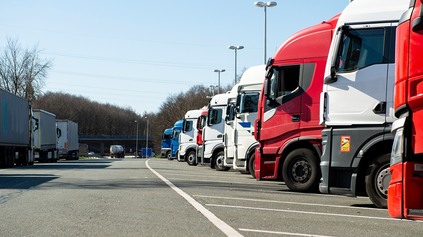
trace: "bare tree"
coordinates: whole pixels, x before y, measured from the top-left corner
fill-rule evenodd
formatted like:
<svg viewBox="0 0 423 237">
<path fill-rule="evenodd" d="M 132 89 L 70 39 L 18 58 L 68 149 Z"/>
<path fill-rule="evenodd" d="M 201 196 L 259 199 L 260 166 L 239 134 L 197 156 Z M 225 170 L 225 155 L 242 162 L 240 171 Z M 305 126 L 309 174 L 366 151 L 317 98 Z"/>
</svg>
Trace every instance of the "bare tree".
<svg viewBox="0 0 423 237">
<path fill-rule="evenodd" d="M 36 46 L 31 49 L 23 49 L 20 45 L 17 40 L 13 40 L 8 38 L 3 52 L 0 56 L 0 88 L 31 101 L 37 96 L 41 94 L 41 90 L 44 84 L 44 80 L 47 75 L 47 71 L 51 66 L 51 60 L 43 60 L 39 58 L 39 51 Z"/>
</svg>

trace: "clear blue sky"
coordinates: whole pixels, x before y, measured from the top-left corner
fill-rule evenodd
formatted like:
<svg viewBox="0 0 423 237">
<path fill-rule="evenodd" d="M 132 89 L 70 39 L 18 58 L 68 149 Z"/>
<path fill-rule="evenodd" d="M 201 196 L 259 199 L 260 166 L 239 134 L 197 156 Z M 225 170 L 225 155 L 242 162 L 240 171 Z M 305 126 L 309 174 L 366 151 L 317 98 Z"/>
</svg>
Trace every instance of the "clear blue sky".
<svg viewBox="0 0 423 237">
<path fill-rule="evenodd" d="M 22 47 L 31 48 L 37 44 L 43 58 L 52 59 L 53 65 L 48 75 L 43 91 L 63 92 L 86 97 L 91 100 L 103 103 L 108 103 L 122 107 L 130 107 L 139 114 L 146 112 L 156 112 L 167 97 L 185 91 L 195 84 L 216 85 L 218 76 L 213 69 L 227 69 L 221 76 L 221 86 L 231 85 L 234 80 L 234 51 L 228 49 L 228 45 L 241 45 L 246 47 L 238 52 L 238 73 L 251 66 L 264 63 L 264 9 L 254 6 L 254 1 L 240 0 L 177 1 L 173 0 L 150 1 L 140 0 L 117 1 L 105 0 L 74 0 L 70 1 L 44 0 L 18 0 L 14 1 L 1 1 L 0 18 L 0 48 L 4 47 L 7 37 L 18 40 Z M 350 0 L 277 0 L 278 6 L 267 9 L 267 57 L 272 56 L 284 40 L 297 31 L 330 18 L 344 9 Z"/>
</svg>

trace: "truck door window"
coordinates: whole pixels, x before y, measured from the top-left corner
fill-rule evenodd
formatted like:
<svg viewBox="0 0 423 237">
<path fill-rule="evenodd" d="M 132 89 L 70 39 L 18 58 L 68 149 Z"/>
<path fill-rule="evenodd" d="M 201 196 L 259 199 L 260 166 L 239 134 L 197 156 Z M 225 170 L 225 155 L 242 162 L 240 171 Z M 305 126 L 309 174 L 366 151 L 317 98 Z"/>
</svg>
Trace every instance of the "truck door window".
<svg viewBox="0 0 423 237">
<path fill-rule="evenodd" d="M 172 138 L 172 134 L 163 134 L 163 140 L 167 140 Z"/>
<path fill-rule="evenodd" d="M 226 114 L 226 121 L 233 121 L 235 117 L 235 105 L 234 103 L 230 103 L 229 105 L 228 103 Z"/>
<path fill-rule="evenodd" d="M 288 95 L 292 93 L 299 87 L 300 75 L 300 65 L 292 65 L 290 66 L 286 66 L 274 68 L 274 71 L 273 76 L 277 82 L 275 83 L 276 87 L 275 90 L 275 96 L 280 97 Z"/>
<path fill-rule="evenodd" d="M 336 68 L 337 72 L 349 72 L 363 68 L 371 65 L 384 63 L 385 54 L 388 55 L 384 51 L 387 42 L 385 42 L 386 35 L 386 29 L 382 28 L 377 28 L 373 29 L 345 29 L 343 32 L 341 42 L 338 51 L 336 63 Z"/>
<path fill-rule="evenodd" d="M 192 131 L 193 127 L 193 121 L 189 121 L 185 120 L 183 126 L 183 130 L 184 132 L 188 132 Z"/>
<path fill-rule="evenodd" d="M 257 112 L 258 108 L 258 105 L 259 93 L 244 93 L 241 98 L 240 109 L 240 113 L 250 113 Z"/>
<path fill-rule="evenodd" d="M 210 125 L 217 124 L 221 123 L 222 119 L 222 109 L 210 109 L 209 112 L 209 123 Z"/>
<path fill-rule="evenodd" d="M 205 127 L 207 123 L 206 124 L 207 120 L 207 117 L 202 115 L 201 117 L 200 124 L 200 129 L 204 128 Z"/>
<path fill-rule="evenodd" d="M 178 138 L 180 133 L 180 131 L 176 130 L 174 130 L 173 135 L 173 139 Z"/>
</svg>

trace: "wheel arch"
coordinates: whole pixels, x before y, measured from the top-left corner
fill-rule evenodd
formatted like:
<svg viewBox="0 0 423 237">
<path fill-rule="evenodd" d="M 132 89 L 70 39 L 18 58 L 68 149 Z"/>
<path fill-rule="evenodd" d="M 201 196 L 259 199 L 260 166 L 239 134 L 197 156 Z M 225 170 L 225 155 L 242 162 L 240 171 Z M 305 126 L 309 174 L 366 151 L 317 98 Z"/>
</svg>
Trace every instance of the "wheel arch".
<svg viewBox="0 0 423 237">
<path fill-rule="evenodd" d="M 301 148 L 305 148 L 310 150 L 319 158 L 318 162 L 320 163 L 320 158 L 322 154 L 321 147 L 321 139 L 313 137 L 305 137 L 303 138 L 297 138 L 290 140 L 282 149 L 282 153 L 281 151 L 279 162 L 277 166 L 278 168 L 277 175 L 277 179 L 281 179 L 282 181 L 282 167 L 286 157 L 288 156 L 288 154 L 297 149 Z"/>
<path fill-rule="evenodd" d="M 252 143 L 248 148 L 245 155 L 246 159 L 246 160 L 247 165 L 252 154 L 254 154 L 257 147 L 259 147 L 259 143 L 257 141 L 253 143 Z M 249 167 L 250 166 L 246 165 L 246 171 L 250 172 L 249 171 Z"/>
<path fill-rule="evenodd" d="M 363 146 L 360 150 L 358 156 L 354 161 L 353 166 L 358 168 L 357 175 L 355 195 L 367 195 L 365 188 L 365 177 L 370 171 L 370 166 L 376 158 L 383 154 L 390 153 L 392 149 L 393 139 L 393 135 L 389 135 L 385 134 L 377 137 L 371 140 Z"/>
<path fill-rule="evenodd" d="M 224 152 L 224 145 L 222 144 L 218 144 L 214 146 L 212 150 L 212 155 L 210 163 L 212 168 L 214 168 L 215 161 L 218 153 L 219 152 L 221 151 Z"/>
</svg>

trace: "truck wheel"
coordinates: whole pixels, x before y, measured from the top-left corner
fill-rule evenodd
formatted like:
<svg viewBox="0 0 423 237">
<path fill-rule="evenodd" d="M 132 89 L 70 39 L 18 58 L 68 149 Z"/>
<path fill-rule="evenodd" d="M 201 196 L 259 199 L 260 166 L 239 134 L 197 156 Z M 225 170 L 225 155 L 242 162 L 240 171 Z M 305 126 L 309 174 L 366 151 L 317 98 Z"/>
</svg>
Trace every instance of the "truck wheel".
<svg viewBox="0 0 423 237">
<path fill-rule="evenodd" d="M 196 152 L 194 151 L 189 151 L 187 155 L 186 154 L 186 158 L 188 165 L 192 166 L 196 166 L 197 165 L 197 161 Z"/>
<path fill-rule="evenodd" d="M 166 154 L 165 158 L 166 156 L 168 160 L 172 160 L 171 151 L 167 151 Z"/>
<path fill-rule="evenodd" d="M 255 172 L 255 155 L 253 151 L 252 153 L 249 157 L 248 164 L 248 168 L 249 172 L 252 176 L 255 180 L 256 179 Z"/>
<path fill-rule="evenodd" d="M 388 187 L 391 179 L 391 175 L 389 170 L 390 162 L 390 155 L 391 154 L 387 153 L 376 158 L 370 167 L 370 172 L 366 175 L 365 179 L 366 187 L 366 191 L 370 199 L 377 207 L 382 208 L 387 208 L 387 197 Z"/>
<path fill-rule="evenodd" d="M 224 153 L 223 151 L 219 151 L 216 156 L 215 161 L 215 169 L 218 171 L 227 171 L 231 168 L 229 167 L 225 167 L 224 164 Z"/>
<path fill-rule="evenodd" d="M 285 182 L 289 189 L 293 191 L 308 192 L 313 192 L 318 190 L 318 188 L 320 177 L 320 169 L 319 165 L 318 158 L 311 150 L 305 148 L 301 148 L 293 151 L 289 154 L 283 164 L 282 171 L 282 176 Z"/>
</svg>

